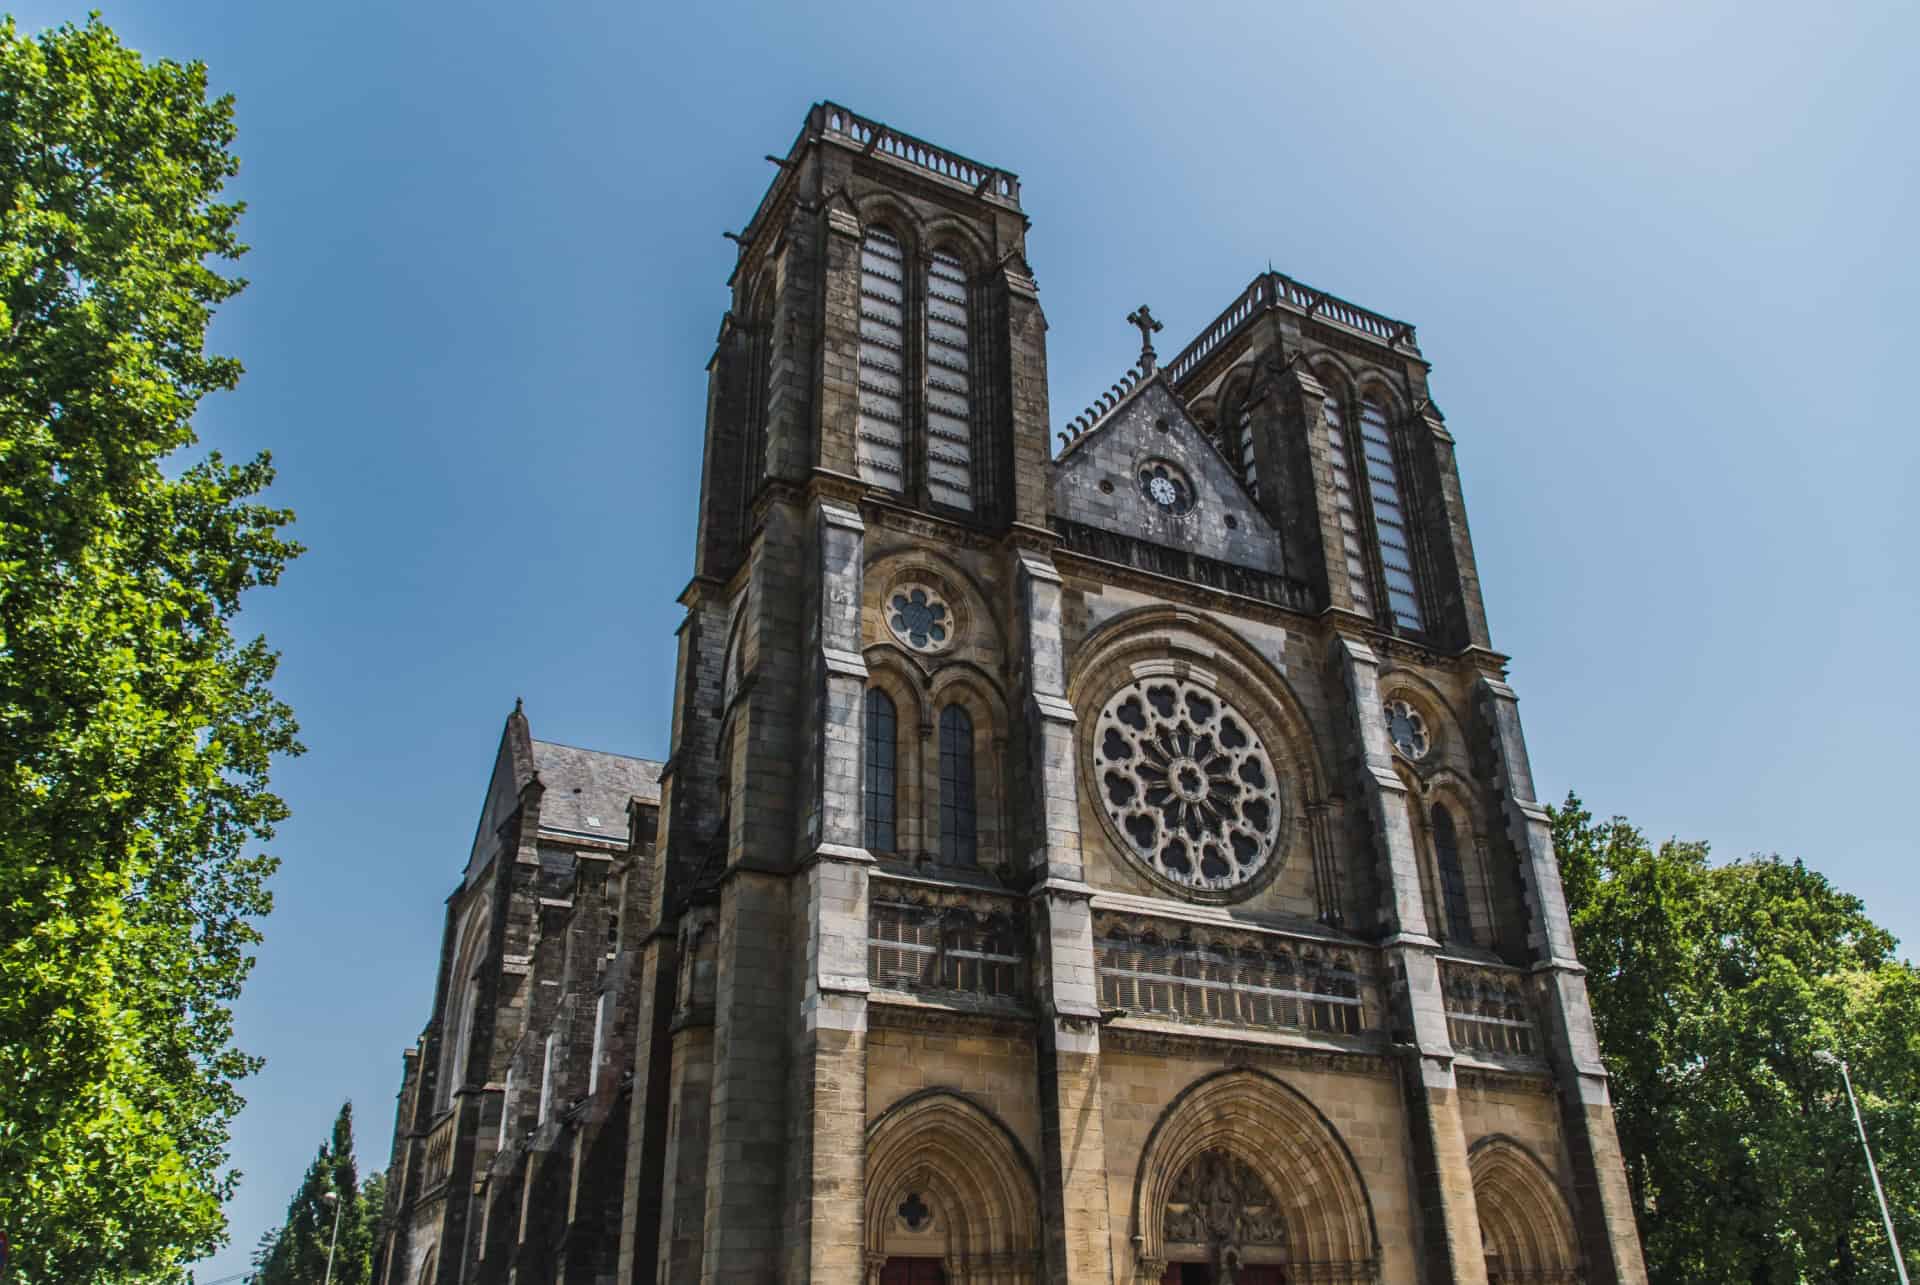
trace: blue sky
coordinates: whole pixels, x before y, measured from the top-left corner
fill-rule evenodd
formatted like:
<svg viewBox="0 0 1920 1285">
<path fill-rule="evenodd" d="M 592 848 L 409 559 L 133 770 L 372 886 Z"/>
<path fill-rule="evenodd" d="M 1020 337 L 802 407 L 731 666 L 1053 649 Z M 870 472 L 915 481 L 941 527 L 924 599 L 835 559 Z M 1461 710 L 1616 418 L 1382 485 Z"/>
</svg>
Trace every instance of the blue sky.
<svg viewBox="0 0 1920 1285">
<path fill-rule="evenodd" d="M 401 1052 L 427 1018 L 443 907 L 467 849 L 502 719 L 522 695 L 538 737 L 658 757 L 666 753 L 677 593 L 689 577 L 705 382 L 737 231 L 814 101 L 824 97 L 1020 175 L 1049 331 L 1054 422 L 1063 424 L 1133 360 L 1132 306 L 1151 303 L 1171 355 L 1267 264 L 1417 326 L 1458 451 L 1497 646 L 1510 653 L 1543 798 L 1577 787 L 1598 813 L 1625 812 L 1654 834 L 1707 838 L 1724 857 L 1777 849 L 1826 871 L 1911 944 L 1920 933 L 1908 796 L 1920 746 L 1913 668 L 1920 475 L 1910 374 L 1919 335 L 1913 6 L 1724 3 L 787 6 L 446 3 L 165 3 L 107 3 L 103 17 L 147 54 L 203 58 L 238 103 L 251 289 L 222 313 L 214 339 L 249 367 L 240 390 L 204 407 L 204 440 L 234 455 L 270 447 L 309 554 L 245 616 L 286 653 L 280 689 L 299 711 L 310 753 L 277 774 L 295 815 L 278 838 L 277 906 L 238 1017 L 241 1043 L 268 1058 L 234 1138 L 233 1246 L 200 1279 L 241 1271 L 257 1234 L 275 1221 L 343 1097 L 357 1103 L 363 1166 L 384 1164 Z M 29 29 L 82 12 L 30 3 L 13 11 Z"/>
</svg>

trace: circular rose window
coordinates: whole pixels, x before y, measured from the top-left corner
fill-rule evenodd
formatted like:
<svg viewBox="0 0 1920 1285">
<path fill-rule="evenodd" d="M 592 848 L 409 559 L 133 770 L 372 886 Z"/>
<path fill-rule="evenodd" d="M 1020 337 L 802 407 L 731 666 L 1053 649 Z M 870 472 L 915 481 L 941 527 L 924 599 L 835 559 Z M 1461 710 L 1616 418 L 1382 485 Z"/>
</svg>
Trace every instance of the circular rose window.
<svg viewBox="0 0 1920 1285">
<path fill-rule="evenodd" d="M 1117 690 L 1101 711 L 1093 732 L 1094 775 L 1102 808 L 1134 856 L 1158 876 L 1182 887 L 1216 893 L 1234 890 L 1261 875 L 1275 851 L 1283 810 L 1280 788 L 1269 754 L 1247 720 L 1214 691 L 1187 680 L 1168 677 L 1137 680 Z"/>
<path fill-rule="evenodd" d="M 886 615 L 889 627 L 898 639 L 916 651 L 932 652 L 943 650 L 952 639 L 953 623 L 949 609 L 937 590 L 925 584 L 915 582 L 898 585 L 888 597 Z"/>
<path fill-rule="evenodd" d="M 1390 740 L 1394 747 L 1408 759 L 1417 761 L 1425 757 L 1431 744 L 1425 722 L 1420 713 L 1404 700 L 1391 700 L 1384 703 L 1383 711 Z"/>
</svg>

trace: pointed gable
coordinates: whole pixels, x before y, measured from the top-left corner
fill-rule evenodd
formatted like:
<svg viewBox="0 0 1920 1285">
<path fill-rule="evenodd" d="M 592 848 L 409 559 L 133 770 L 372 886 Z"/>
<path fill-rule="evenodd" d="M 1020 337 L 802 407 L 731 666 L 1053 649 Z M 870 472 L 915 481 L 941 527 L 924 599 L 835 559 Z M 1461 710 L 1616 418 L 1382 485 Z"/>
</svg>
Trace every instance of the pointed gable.
<svg viewBox="0 0 1920 1285">
<path fill-rule="evenodd" d="M 1090 427 L 1073 438 L 1052 465 L 1051 511 L 1054 518 L 1273 574 L 1285 574 L 1281 540 L 1231 467 L 1188 416 L 1160 373 L 1137 384 Z M 1148 494 L 1148 485 L 1163 471 L 1176 498 L 1172 508 L 1157 502 Z"/>
</svg>

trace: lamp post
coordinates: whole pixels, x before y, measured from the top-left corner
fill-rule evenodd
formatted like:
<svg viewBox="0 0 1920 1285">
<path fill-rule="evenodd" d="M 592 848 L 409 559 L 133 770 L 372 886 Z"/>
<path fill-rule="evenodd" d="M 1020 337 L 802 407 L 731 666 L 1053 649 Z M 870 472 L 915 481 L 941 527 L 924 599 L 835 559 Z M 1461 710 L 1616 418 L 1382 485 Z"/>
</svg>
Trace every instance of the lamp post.
<svg viewBox="0 0 1920 1285">
<path fill-rule="evenodd" d="M 1903 1257 L 1880 1182 L 1857 1099 L 1852 1089 L 1848 1065 L 1845 1060 L 1826 1050 L 1817 1050 L 1814 1055 L 1818 1062 L 1839 1067 L 1862 1145 L 1873 1187 L 1888 1237 L 1900 1285 L 1909 1285 Z"/>
<path fill-rule="evenodd" d="M 337 1241 L 341 1208 L 341 1203 L 337 1194 L 331 1190 L 322 1195 L 322 1201 L 334 1208 L 333 1228 L 329 1247 L 324 1285 L 330 1285 L 332 1268 Z"/>
</svg>

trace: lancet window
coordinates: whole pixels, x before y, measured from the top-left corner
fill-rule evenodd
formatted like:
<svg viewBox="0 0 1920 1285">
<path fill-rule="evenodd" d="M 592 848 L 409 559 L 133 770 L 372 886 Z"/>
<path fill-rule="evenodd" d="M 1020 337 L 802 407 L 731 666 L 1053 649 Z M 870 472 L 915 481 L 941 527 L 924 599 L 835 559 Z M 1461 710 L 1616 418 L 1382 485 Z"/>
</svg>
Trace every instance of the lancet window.
<svg viewBox="0 0 1920 1285">
<path fill-rule="evenodd" d="M 1424 627 L 1415 575 L 1409 526 L 1385 410 L 1375 398 L 1366 398 L 1361 405 L 1360 426 L 1374 518 L 1374 528 L 1385 576 L 1388 604 L 1397 623 L 1415 631 Z"/>
<path fill-rule="evenodd" d="M 973 725 L 971 717 L 961 705 L 949 705 L 940 716 L 940 849 L 942 861 L 950 865 L 972 866 L 977 864 L 977 825 Z"/>
<path fill-rule="evenodd" d="M 897 847 L 897 716 L 893 701 L 883 690 L 872 688 L 866 692 L 865 711 L 864 838 L 866 847 L 877 852 L 893 852 Z"/>
<path fill-rule="evenodd" d="M 1441 885 L 1445 923 L 1444 931 L 1448 940 L 1471 944 L 1473 937 L 1467 881 L 1459 850 L 1457 830 L 1450 811 L 1444 804 L 1436 803 L 1431 809 L 1432 842 Z"/>
</svg>

